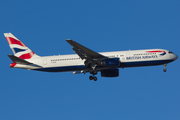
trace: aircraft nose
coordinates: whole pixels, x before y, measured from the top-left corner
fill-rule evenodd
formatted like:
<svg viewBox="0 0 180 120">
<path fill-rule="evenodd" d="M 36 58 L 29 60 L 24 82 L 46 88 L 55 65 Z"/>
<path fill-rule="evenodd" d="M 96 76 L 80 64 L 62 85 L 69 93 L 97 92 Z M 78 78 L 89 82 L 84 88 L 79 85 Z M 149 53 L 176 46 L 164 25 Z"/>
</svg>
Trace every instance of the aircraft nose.
<svg viewBox="0 0 180 120">
<path fill-rule="evenodd" d="M 178 57 L 175 53 L 174 56 L 175 54 L 175 60 L 179 58 Z"/>
</svg>

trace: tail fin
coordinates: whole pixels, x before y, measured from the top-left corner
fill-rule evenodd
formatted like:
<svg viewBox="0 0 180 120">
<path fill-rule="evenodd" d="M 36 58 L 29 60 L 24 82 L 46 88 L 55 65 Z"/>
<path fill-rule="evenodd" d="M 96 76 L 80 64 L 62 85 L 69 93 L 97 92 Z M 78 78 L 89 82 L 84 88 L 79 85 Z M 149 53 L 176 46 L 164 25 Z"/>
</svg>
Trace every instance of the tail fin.
<svg viewBox="0 0 180 120">
<path fill-rule="evenodd" d="M 37 55 L 24 44 L 17 38 L 11 33 L 4 33 L 4 35 L 6 38 L 8 43 L 14 54 L 14 56 L 15 56 L 22 59 L 29 59 L 37 57 L 40 57 Z"/>
</svg>

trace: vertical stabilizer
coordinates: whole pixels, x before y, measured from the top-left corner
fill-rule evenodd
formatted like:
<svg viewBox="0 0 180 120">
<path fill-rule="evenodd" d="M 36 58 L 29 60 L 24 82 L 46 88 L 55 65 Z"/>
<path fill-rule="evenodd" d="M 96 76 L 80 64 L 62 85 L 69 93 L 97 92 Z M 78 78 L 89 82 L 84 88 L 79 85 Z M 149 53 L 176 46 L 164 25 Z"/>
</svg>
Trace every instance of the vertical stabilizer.
<svg viewBox="0 0 180 120">
<path fill-rule="evenodd" d="M 9 45 L 12 50 L 13 54 L 14 52 L 14 56 L 15 56 L 22 59 L 31 59 L 36 57 L 40 57 L 37 55 L 23 43 L 11 33 L 4 33 L 4 35 L 6 38 Z"/>
</svg>

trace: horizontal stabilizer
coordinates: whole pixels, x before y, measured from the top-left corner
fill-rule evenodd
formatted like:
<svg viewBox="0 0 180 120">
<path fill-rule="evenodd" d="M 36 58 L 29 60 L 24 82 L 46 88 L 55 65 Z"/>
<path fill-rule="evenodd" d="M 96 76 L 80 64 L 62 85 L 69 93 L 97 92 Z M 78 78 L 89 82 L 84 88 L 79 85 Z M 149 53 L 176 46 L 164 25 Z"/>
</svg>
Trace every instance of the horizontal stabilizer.
<svg viewBox="0 0 180 120">
<path fill-rule="evenodd" d="M 13 55 L 8 55 L 9 58 L 14 62 L 18 64 L 22 64 L 26 65 L 33 64 L 31 63 L 26 61 Z"/>
</svg>

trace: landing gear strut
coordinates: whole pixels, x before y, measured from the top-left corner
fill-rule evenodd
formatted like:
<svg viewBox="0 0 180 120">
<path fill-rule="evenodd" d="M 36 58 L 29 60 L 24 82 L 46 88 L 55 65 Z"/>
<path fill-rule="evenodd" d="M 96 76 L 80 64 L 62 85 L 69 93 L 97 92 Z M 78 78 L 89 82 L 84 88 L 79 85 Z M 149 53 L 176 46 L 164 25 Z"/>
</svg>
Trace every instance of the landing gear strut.
<svg viewBox="0 0 180 120">
<path fill-rule="evenodd" d="M 86 61 L 84 62 L 85 66 L 86 67 L 90 67 L 91 68 L 89 72 L 89 73 L 93 75 L 93 76 L 89 76 L 89 79 L 92 80 L 97 81 L 97 77 L 94 76 L 95 75 L 97 74 L 97 71 L 95 70 L 98 65 L 97 63 L 91 63 L 90 61 Z"/>
<path fill-rule="evenodd" d="M 91 80 L 94 79 L 92 80 L 97 81 L 97 77 L 93 76 L 97 74 L 97 71 L 95 69 L 97 65 L 98 64 L 92 64 L 91 68 L 92 66 L 92 71 L 91 69 L 90 74 L 94 75 L 92 76 L 90 76 L 89 79 Z"/>
<path fill-rule="evenodd" d="M 164 67 L 163 71 L 166 72 L 167 71 L 166 67 L 167 69 L 167 64 L 162 65 L 164 66 Z"/>
</svg>

